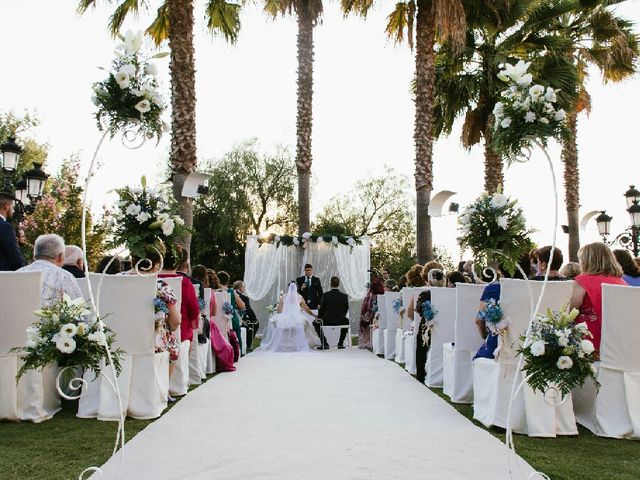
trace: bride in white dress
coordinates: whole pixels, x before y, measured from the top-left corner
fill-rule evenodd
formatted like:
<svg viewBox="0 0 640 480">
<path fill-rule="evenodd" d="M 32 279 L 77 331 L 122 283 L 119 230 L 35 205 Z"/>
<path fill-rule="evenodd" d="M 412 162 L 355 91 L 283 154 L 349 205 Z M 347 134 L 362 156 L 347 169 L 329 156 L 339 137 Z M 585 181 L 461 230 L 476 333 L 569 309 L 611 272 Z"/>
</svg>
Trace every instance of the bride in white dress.
<svg viewBox="0 0 640 480">
<path fill-rule="evenodd" d="M 262 352 L 310 352 L 310 347 L 321 344 L 313 326 L 315 317 L 302 297 L 298 294 L 296 285 L 293 281 L 289 286 L 287 294 L 282 296 L 279 301 L 276 313 L 270 320 L 259 349 Z"/>
</svg>

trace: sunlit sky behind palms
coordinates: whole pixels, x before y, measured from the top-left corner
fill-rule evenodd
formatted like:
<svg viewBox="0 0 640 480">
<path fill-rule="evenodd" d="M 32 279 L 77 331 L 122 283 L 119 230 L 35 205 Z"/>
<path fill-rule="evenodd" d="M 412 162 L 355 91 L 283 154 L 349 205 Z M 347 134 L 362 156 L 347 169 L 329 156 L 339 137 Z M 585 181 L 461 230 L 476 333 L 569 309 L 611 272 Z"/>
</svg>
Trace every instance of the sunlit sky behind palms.
<svg viewBox="0 0 640 480">
<path fill-rule="evenodd" d="M 386 163 L 409 177 L 412 189 L 413 159 L 413 106 L 408 86 L 413 72 L 413 57 L 408 47 L 391 44 L 384 35 L 384 19 L 391 4 L 376 8 L 366 22 L 358 18 L 343 19 L 335 2 L 326 2 L 324 21 L 315 32 L 313 211 L 318 212 L 330 197 L 345 191 L 370 172 L 380 172 Z M 43 122 L 33 135 L 52 146 L 46 168 L 52 173 L 64 158 L 79 151 L 86 169 L 100 134 L 92 117 L 91 84 L 103 76 L 97 66 L 109 67 L 115 45 L 106 28 L 110 8 L 103 5 L 81 17 L 75 13 L 76 1 L 0 0 L 0 15 L 3 19 L 0 41 L 5 53 L 0 81 L 0 108 L 36 111 Z M 242 14 L 242 30 L 238 44 L 231 46 L 205 31 L 203 1 L 196 1 L 197 134 L 199 159 L 218 158 L 243 139 L 257 137 L 267 151 L 282 143 L 295 151 L 296 62 L 296 26 L 293 19 L 269 20 L 256 6 L 248 6 Z M 640 77 L 619 84 L 603 86 L 597 71 L 593 71 L 589 86 L 593 104 L 591 117 L 580 116 L 579 133 L 583 212 L 605 208 L 614 217 L 613 231 L 621 230 L 629 224 L 622 195 L 631 183 L 640 184 L 640 135 L 636 113 L 640 105 Z M 112 188 L 139 182 L 141 175 L 157 181 L 168 153 L 168 135 L 157 147 L 153 141 L 134 151 L 125 149 L 116 137 L 101 150 L 101 166 L 91 190 L 94 211 L 113 201 Z M 551 241 L 553 220 L 553 186 L 542 155 L 535 155 L 529 163 L 513 165 L 507 172 L 505 192 L 520 199 L 529 223 L 538 230 L 533 239 L 543 244 Z M 435 191 L 446 189 L 460 192 L 454 200 L 464 205 L 479 194 L 483 186 L 482 147 L 467 152 L 459 144 L 459 124 L 450 138 L 437 142 L 435 154 Z M 457 259 L 454 217 L 444 217 L 433 220 L 435 243 L 446 246 Z M 640 3 L 630 0 L 617 11 L 640 24 Z M 124 29 L 141 29 L 149 24 L 149 16 L 128 20 Z M 559 179 L 558 192 L 562 201 L 563 191 L 558 147 L 551 148 Z M 167 95 L 169 87 L 167 60 L 158 62 Z M 583 235 L 583 240 L 596 240 L 595 222 Z M 566 249 L 566 236 L 559 230 L 559 246 Z M 560 224 L 567 222 L 561 206 Z"/>
</svg>

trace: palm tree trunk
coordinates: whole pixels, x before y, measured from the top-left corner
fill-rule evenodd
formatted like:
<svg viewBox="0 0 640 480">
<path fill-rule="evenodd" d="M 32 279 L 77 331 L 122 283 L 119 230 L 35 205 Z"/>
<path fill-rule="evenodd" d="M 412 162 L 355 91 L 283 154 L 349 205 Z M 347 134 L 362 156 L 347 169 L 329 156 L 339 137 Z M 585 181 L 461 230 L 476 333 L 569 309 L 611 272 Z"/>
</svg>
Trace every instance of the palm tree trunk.
<svg viewBox="0 0 640 480">
<path fill-rule="evenodd" d="M 178 210 L 187 227 L 191 228 L 193 224 L 192 200 L 182 196 L 182 189 L 185 179 L 195 168 L 197 162 L 196 143 L 196 122 L 195 113 L 196 101 L 194 47 L 193 42 L 194 14 L 193 0 L 168 0 L 170 63 L 171 85 L 172 122 L 170 162 L 173 173 L 173 193 L 178 205 Z M 188 250 L 190 247 L 191 235 L 188 235 L 180 241 Z"/>
<path fill-rule="evenodd" d="M 569 136 L 563 144 L 562 157 L 564 165 L 564 176 L 565 198 L 569 235 L 568 253 L 570 262 L 578 262 L 578 251 L 580 247 L 579 228 L 579 172 L 578 159 L 577 136 L 577 114 L 575 111 L 569 113 L 567 117 L 567 125 L 569 132 Z"/>
<path fill-rule="evenodd" d="M 296 132 L 297 136 L 296 155 L 296 163 L 298 176 L 299 234 L 310 231 L 310 182 L 312 161 L 313 85 L 313 70 L 314 52 L 313 35 L 314 21 L 304 1 L 298 11 L 297 59 L 298 63 L 297 94 L 297 111 Z"/>
<path fill-rule="evenodd" d="M 433 109 L 435 70 L 435 9 L 433 0 L 418 0 L 417 4 L 416 25 L 416 73 L 414 137 L 416 154 L 415 162 L 416 202 L 416 228 L 417 254 L 418 262 L 422 264 L 433 259 L 431 220 L 428 212 L 433 184 L 433 144 L 434 140 L 433 131 Z"/>
<path fill-rule="evenodd" d="M 504 184 L 503 161 L 500 155 L 495 152 L 491 145 L 492 141 L 493 127 L 494 122 L 493 115 L 491 115 L 487 123 L 487 127 L 484 133 L 485 145 L 485 173 L 484 186 L 486 193 L 493 194 L 499 191 L 503 191 Z"/>
</svg>

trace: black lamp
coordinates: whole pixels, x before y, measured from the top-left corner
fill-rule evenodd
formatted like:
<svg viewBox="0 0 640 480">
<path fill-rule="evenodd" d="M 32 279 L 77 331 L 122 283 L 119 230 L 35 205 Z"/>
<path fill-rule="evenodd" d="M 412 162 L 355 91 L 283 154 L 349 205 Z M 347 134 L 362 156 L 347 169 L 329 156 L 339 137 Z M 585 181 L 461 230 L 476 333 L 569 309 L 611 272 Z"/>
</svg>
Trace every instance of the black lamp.
<svg viewBox="0 0 640 480">
<path fill-rule="evenodd" d="M 602 211 L 595 219 L 597 223 L 599 234 L 604 237 L 609 235 L 610 230 L 610 226 L 612 219 L 612 217 L 606 214 L 606 211 Z"/>
</svg>

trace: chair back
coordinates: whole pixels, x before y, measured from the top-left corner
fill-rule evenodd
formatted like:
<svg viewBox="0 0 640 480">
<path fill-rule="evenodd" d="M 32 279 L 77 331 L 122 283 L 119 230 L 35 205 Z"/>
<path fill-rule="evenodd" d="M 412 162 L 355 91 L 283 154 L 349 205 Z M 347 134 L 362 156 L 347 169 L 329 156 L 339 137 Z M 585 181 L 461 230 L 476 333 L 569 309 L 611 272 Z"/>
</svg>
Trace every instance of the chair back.
<svg viewBox="0 0 640 480">
<path fill-rule="evenodd" d="M 211 313 L 211 299 L 212 289 L 210 288 L 204 288 L 204 292 L 205 312 L 206 318 L 211 321 L 210 311 Z"/>
<path fill-rule="evenodd" d="M 82 293 L 84 299 L 88 302 L 90 301 L 89 281 L 88 278 L 84 277 L 85 278 L 78 278 L 76 279 Z"/>
<path fill-rule="evenodd" d="M 640 372 L 640 331 L 638 324 L 640 313 L 640 287 L 602 284 L 602 330 L 600 352 L 600 359 L 603 366 L 626 372 Z"/>
<path fill-rule="evenodd" d="M 113 348 L 122 348 L 128 355 L 140 355 L 153 354 L 155 350 L 155 326 L 154 299 L 156 295 L 156 286 L 157 278 L 154 274 L 149 276 L 131 275 L 111 275 L 93 273 L 89 274 L 89 282 L 94 296 L 99 304 L 100 313 L 105 324 L 115 332 L 116 338 Z M 100 299 L 97 298 L 100 281 L 101 282 Z"/>
<path fill-rule="evenodd" d="M 223 311 L 223 306 L 224 302 L 230 302 L 230 298 L 229 293 L 225 291 L 226 292 L 215 292 L 216 304 L 216 314 L 214 317 L 214 321 L 216 325 L 220 331 L 223 335 L 227 332 L 227 323 Z"/>
<path fill-rule="evenodd" d="M 502 279 L 501 284 L 500 304 L 504 318 L 509 319 L 510 323 L 505 333 L 504 341 L 497 359 L 501 362 L 514 362 L 517 355 L 517 350 L 521 344 L 520 335 L 526 332 L 533 311 L 541 293 L 543 282 L 535 281 L 527 281 L 515 279 Z M 553 281 L 547 283 L 544 296 L 540 308 L 540 313 L 544 313 L 548 308 L 558 311 L 570 301 L 573 281 Z M 533 303 L 532 305 L 529 287 L 533 296 Z"/>
<path fill-rule="evenodd" d="M 408 318 L 408 307 L 413 297 L 413 287 L 404 287 L 401 291 L 404 313 L 403 316 L 403 329 L 407 330 L 411 327 L 412 323 L 412 319 Z"/>
<path fill-rule="evenodd" d="M 179 310 L 181 308 L 182 298 L 182 279 L 181 275 L 176 277 L 166 277 L 161 279 L 168 284 L 177 300 L 177 306 Z"/>
<path fill-rule="evenodd" d="M 387 292 L 385 295 L 386 300 L 387 322 L 387 328 L 390 329 L 395 330 L 398 328 L 402 328 L 402 323 L 400 320 L 400 313 L 395 311 L 394 312 L 393 304 L 396 300 L 400 298 L 400 292 Z"/>
<path fill-rule="evenodd" d="M 2 313 L 0 317 L 0 356 L 7 355 L 12 348 L 25 346 L 27 340 L 26 329 L 38 319 L 33 312 L 41 308 L 41 272 L 0 272 L 0 305 L 2 305 Z"/>
<path fill-rule="evenodd" d="M 452 288 L 434 287 L 431 290 L 431 303 L 433 307 L 437 312 L 435 319 L 436 321 L 432 330 L 432 344 L 437 343 L 441 345 L 450 342 L 454 340 L 456 309 L 456 289 Z"/>
<path fill-rule="evenodd" d="M 386 329 L 388 320 L 387 303 L 387 293 L 381 295 L 377 295 L 377 306 L 379 317 L 379 329 Z"/>
<path fill-rule="evenodd" d="M 484 287 L 483 285 L 457 283 L 456 288 L 456 317 L 454 335 L 455 348 L 473 352 L 477 351 L 482 344 L 483 340 L 478 330 L 475 320 Z"/>
</svg>

